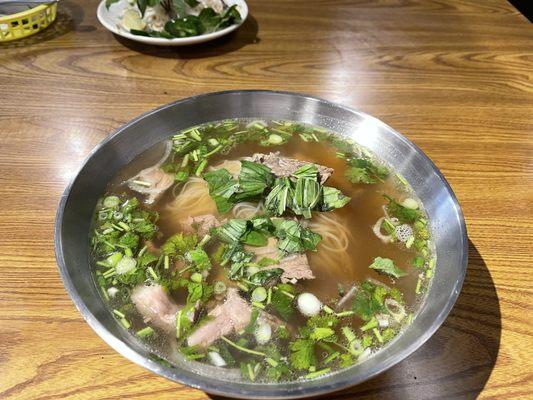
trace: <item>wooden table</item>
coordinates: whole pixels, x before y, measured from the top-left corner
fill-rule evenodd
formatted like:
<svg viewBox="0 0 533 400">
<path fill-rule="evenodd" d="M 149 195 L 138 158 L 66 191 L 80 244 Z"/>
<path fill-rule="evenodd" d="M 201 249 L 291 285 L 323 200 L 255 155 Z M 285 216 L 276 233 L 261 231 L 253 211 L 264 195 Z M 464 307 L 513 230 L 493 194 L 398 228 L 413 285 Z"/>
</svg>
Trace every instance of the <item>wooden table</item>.
<svg viewBox="0 0 533 400">
<path fill-rule="evenodd" d="M 532 332 L 533 166 L 533 26 L 504 0 L 479 0 L 289 1 L 250 1 L 251 15 L 236 35 L 203 46 L 177 49 L 151 48 L 121 40 L 102 28 L 95 18 L 96 1 L 61 0 L 57 24 L 33 38 L 0 47 L 0 399 L 109 399 L 136 398 L 205 399 L 207 394 L 169 382 L 138 367 L 111 350 L 85 323 L 63 288 L 54 260 L 53 227 L 59 196 L 91 149 L 114 129 L 139 114 L 176 99 L 211 91 L 260 88 L 310 93 L 363 110 L 387 122 L 419 145 L 446 175 L 464 209 L 470 240 L 470 261 L 463 290 L 449 318 L 429 342 L 408 359 L 375 379 L 330 398 L 347 399 L 533 398 Z"/>
</svg>

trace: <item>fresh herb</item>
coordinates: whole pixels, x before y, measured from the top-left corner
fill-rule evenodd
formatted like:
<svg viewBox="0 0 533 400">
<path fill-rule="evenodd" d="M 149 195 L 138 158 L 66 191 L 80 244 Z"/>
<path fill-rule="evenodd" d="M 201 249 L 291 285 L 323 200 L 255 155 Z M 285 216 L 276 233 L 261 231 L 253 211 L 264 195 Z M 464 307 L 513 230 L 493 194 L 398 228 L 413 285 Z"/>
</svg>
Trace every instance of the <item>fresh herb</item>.
<svg viewBox="0 0 533 400">
<path fill-rule="evenodd" d="M 205 302 L 210 298 L 213 293 L 213 287 L 206 283 L 202 283 L 190 282 L 187 287 L 188 292 L 187 303 L 192 305 L 198 301 Z"/>
<path fill-rule="evenodd" d="M 333 329 L 325 327 L 316 327 L 310 335 L 310 338 L 314 340 L 321 340 L 329 338 L 335 334 L 335 332 Z"/>
<path fill-rule="evenodd" d="M 277 228 L 276 235 L 279 240 L 278 243 L 278 248 L 286 254 L 303 252 L 307 250 L 316 251 L 318 244 L 322 238 L 318 233 L 313 232 L 309 229 L 304 227 L 296 221 L 292 220 L 284 220 Z"/>
<path fill-rule="evenodd" d="M 378 313 L 389 313 L 385 305 L 385 299 L 390 298 L 401 304 L 403 303 L 403 298 L 400 291 L 396 288 L 389 289 L 386 286 L 375 284 L 369 281 L 364 281 L 359 287 L 353 300 L 353 311 L 361 318 L 365 321 L 371 322 Z"/>
<path fill-rule="evenodd" d="M 222 260 L 221 264 L 224 266 L 228 266 L 227 274 L 230 279 L 237 280 L 244 276 L 244 268 L 247 263 L 251 262 L 255 255 L 253 253 L 245 251 L 243 245 L 238 242 L 234 242 L 233 244 L 224 248 L 224 252 L 222 256 Z"/>
<path fill-rule="evenodd" d="M 261 164 L 243 160 L 241 163 L 241 170 L 239 176 L 239 191 L 234 198 L 238 201 L 244 199 L 249 199 L 263 194 L 266 188 L 270 187 L 274 181 L 274 177 L 269 168 Z"/>
<path fill-rule="evenodd" d="M 350 166 L 345 173 L 345 177 L 352 183 L 358 183 L 373 184 L 377 182 L 382 182 L 388 177 L 388 170 L 384 167 L 373 163 L 369 160 L 361 158 L 352 158 L 347 161 Z"/>
<path fill-rule="evenodd" d="M 339 190 L 335 188 L 331 187 L 323 186 L 323 199 L 321 207 L 321 211 L 329 211 L 333 210 L 337 208 L 341 208 L 351 201 L 350 197 L 346 196 Z"/>
<path fill-rule="evenodd" d="M 165 25 L 163 31 L 135 30 L 131 30 L 130 32 L 137 35 L 169 38 L 179 38 L 195 36 L 216 31 L 240 22 L 242 18 L 235 4 L 218 13 L 209 7 L 203 8 L 198 15 L 188 15 L 186 6 L 195 7 L 200 3 L 196 0 L 172 0 L 170 3 L 169 15 L 175 14 L 175 18 L 168 21 Z M 160 4 L 161 0 L 137 0 L 137 6 L 142 16 L 144 16 L 147 7 L 153 7 Z M 108 7 L 118 0 L 106 0 L 106 6 Z"/>
<path fill-rule="evenodd" d="M 353 309 L 363 320 L 368 321 L 377 313 L 384 309 L 384 303 L 383 299 L 378 296 L 374 296 L 374 293 L 381 290 L 381 286 L 376 285 L 369 282 L 365 282 L 360 285 L 360 290 L 357 291 L 353 301 Z"/>
<path fill-rule="evenodd" d="M 141 239 L 148 240 L 154 236 L 157 230 L 155 223 L 159 217 L 157 213 L 141 209 L 138 200 L 134 198 L 121 202 L 120 198 L 116 196 L 108 196 L 103 199 L 100 207 L 96 209 L 94 220 L 95 227 L 91 239 L 91 243 L 93 251 L 97 256 L 105 255 L 120 249 L 124 249 L 128 248 L 130 252 L 136 252 Z"/>
<path fill-rule="evenodd" d="M 188 252 L 192 250 L 197 246 L 198 242 L 198 237 L 194 234 L 190 234 L 178 233 L 168 238 L 166 242 L 161 246 L 161 250 L 164 255 L 173 256 L 184 256 Z"/>
<path fill-rule="evenodd" d="M 386 205 L 387 210 L 391 216 L 396 217 L 401 224 L 410 224 L 415 222 L 420 216 L 420 212 L 417 210 L 408 208 L 403 206 L 391 197 L 387 195 L 383 195 L 389 202 L 387 206 Z"/>
<path fill-rule="evenodd" d="M 378 273 L 387 275 L 395 278 L 399 278 L 408 274 L 396 266 L 392 260 L 387 258 L 376 257 L 373 262 L 369 267 L 370 268 L 377 271 Z"/>
<path fill-rule="evenodd" d="M 316 364 L 315 347 L 315 342 L 310 339 L 297 339 L 289 345 L 291 351 L 290 358 L 290 362 L 292 367 L 297 370 L 308 370 L 311 366 Z"/>
<path fill-rule="evenodd" d="M 292 209 L 295 214 L 302 215 L 306 218 L 311 218 L 311 210 L 313 210 L 321 199 L 321 187 L 316 178 L 312 179 L 303 177 L 297 180 L 294 190 L 293 197 L 293 205 Z M 337 208 L 339 207 L 333 207 L 329 208 L 329 204 L 327 203 L 329 209 Z"/>
<path fill-rule="evenodd" d="M 294 190 L 290 181 L 289 178 L 279 178 L 275 180 L 275 184 L 268 195 L 265 200 L 265 208 L 270 214 L 280 216 L 284 213 L 288 206 L 292 204 L 294 194 Z"/>
<path fill-rule="evenodd" d="M 270 282 L 277 280 L 283 273 L 283 269 L 279 268 L 274 268 L 272 269 L 262 270 L 250 276 L 249 280 L 252 284 L 257 285 L 265 286 Z"/>
<path fill-rule="evenodd" d="M 286 284 L 280 284 L 276 286 L 276 290 L 272 292 L 271 302 L 270 304 L 271 306 L 279 316 L 285 320 L 289 320 L 290 317 L 294 314 L 295 310 L 293 303 L 294 295 L 294 289 L 292 285 Z"/>
<path fill-rule="evenodd" d="M 425 261 L 423 257 L 417 256 L 413 259 L 412 263 L 415 268 L 419 269 L 423 269 L 425 265 Z"/>
<path fill-rule="evenodd" d="M 190 258 L 192 262 L 199 271 L 206 271 L 210 269 L 211 267 L 211 263 L 209 258 L 207 254 L 204 250 L 200 248 L 196 248 L 196 249 L 191 250 L 187 253 Z"/>
<path fill-rule="evenodd" d="M 220 169 L 208 172 L 204 175 L 204 179 L 207 181 L 210 195 L 216 203 L 218 211 L 222 214 L 229 212 L 234 204 L 232 197 L 238 188 L 238 184 L 232 177 L 230 173 L 225 169 Z"/>
</svg>

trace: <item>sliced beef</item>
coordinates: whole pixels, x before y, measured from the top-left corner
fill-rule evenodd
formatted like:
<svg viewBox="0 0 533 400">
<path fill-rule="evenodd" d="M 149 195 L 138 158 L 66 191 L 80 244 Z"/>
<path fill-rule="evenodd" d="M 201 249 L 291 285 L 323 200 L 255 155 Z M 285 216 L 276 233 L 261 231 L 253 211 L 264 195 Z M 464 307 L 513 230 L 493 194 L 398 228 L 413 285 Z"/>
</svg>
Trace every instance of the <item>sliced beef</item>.
<svg viewBox="0 0 533 400">
<path fill-rule="evenodd" d="M 175 319 L 179 308 L 170 298 L 164 289 L 161 285 L 154 285 L 150 286 L 140 285 L 133 289 L 131 296 L 132 301 L 141 315 L 143 316 L 144 322 L 152 324 L 166 331 L 172 331 L 175 327 Z"/>
<path fill-rule="evenodd" d="M 278 266 L 280 268 L 284 270 L 283 274 L 281 276 L 281 280 L 284 284 L 288 282 L 295 283 L 299 280 L 304 279 L 314 279 L 315 277 L 310 267 L 307 255 L 305 254 L 296 254 L 298 255 L 293 255 L 283 258 Z"/>
<path fill-rule="evenodd" d="M 243 329 L 249 324 L 251 317 L 251 306 L 238 294 L 238 290 L 230 287 L 227 291 L 227 296 L 225 302 L 215 307 L 208 315 L 213 318 L 193 332 L 189 337 L 187 341 L 189 346 L 198 346 L 202 348 L 206 348 L 222 336 L 237 332 Z"/>
<path fill-rule="evenodd" d="M 174 182 L 174 178 L 172 174 L 164 172 L 159 166 L 155 166 L 142 170 L 135 176 L 128 181 L 128 187 L 132 190 L 142 194 L 146 195 L 145 204 L 152 204 L 158 200 L 161 196 Z"/>
<path fill-rule="evenodd" d="M 283 271 L 281 278 L 282 283 L 295 283 L 299 280 L 306 279 L 314 279 L 315 277 L 310 267 L 308 260 L 307 255 L 303 254 L 297 254 L 295 255 L 291 255 L 280 260 L 279 264 L 270 266 L 263 268 L 264 269 L 268 269 L 281 268 Z"/>
<path fill-rule="evenodd" d="M 279 264 L 277 264 L 262 268 L 266 269 L 282 268 L 284 272 L 281 276 L 281 281 L 285 283 L 289 282 L 294 283 L 299 280 L 304 279 L 314 279 L 315 277 L 310 267 L 308 259 L 305 254 L 297 254 L 288 256 L 280 260 Z M 277 247 L 277 239 L 271 237 L 268 240 L 268 244 L 262 247 L 246 246 L 245 249 L 256 254 L 256 260 L 258 261 L 263 258 L 278 259 L 279 251 Z"/>
<path fill-rule="evenodd" d="M 278 177 L 290 177 L 298 168 L 310 163 L 281 156 L 279 152 L 269 153 L 270 154 L 257 153 L 252 156 L 252 161 L 259 162 L 268 167 L 272 170 L 272 173 Z M 320 180 L 322 184 L 332 175 L 334 169 L 316 164 Z"/>
<path fill-rule="evenodd" d="M 146 204 L 152 204 L 159 199 L 164 192 L 174 183 L 174 178 L 173 174 L 167 173 L 160 168 L 163 163 L 165 162 L 169 155 L 172 147 L 170 142 L 166 142 L 164 153 L 162 157 L 156 164 L 141 171 L 136 175 L 128 180 L 127 179 L 127 184 L 130 189 L 146 196 L 145 201 Z"/>
<path fill-rule="evenodd" d="M 191 217 L 178 221 L 183 231 L 187 233 L 197 233 L 201 237 L 209 233 L 210 229 L 214 227 L 218 227 L 224 223 L 224 221 L 220 221 L 213 215 L 210 214 L 201 215 L 199 216 Z"/>
</svg>

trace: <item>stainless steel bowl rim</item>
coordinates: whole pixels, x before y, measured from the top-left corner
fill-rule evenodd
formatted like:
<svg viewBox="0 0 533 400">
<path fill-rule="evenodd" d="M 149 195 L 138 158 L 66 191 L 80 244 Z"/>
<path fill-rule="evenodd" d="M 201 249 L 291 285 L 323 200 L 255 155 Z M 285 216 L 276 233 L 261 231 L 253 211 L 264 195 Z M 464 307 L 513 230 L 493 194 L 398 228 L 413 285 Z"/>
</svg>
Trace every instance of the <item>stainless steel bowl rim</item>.
<svg viewBox="0 0 533 400">
<path fill-rule="evenodd" d="M 300 398 L 324 394 L 344 389 L 369 379 L 392 367 L 407 357 L 425 343 L 443 323 L 456 301 L 463 283 L 468 261 L 468 242 L 465 221 L 457 199 L 450 186 L 440 171 L 421 149 L 394 129 L 372 116 L 349 107 L 312 96 L 283 91 L 255 90 L 232 90 L 202 94 L 179 100 L 162 106 L 141 115 L 122 126 L 106 138 L 91 151 L 74 177 L 67 186 L 61 198 L 56 216 L 55 229 L 55 253 L 59 271 L 65 287 L 76 307 L 93 330 L 108 344 L 126 358 L 151 371 L 172 380 L 213 394 L 241 398 L 273 399 Z M 215 379 L 211 381 L 202 375 L 182 376 L 179 368 L 168 368 L 140 354 L 114 335 L 88 308 L 75 287 L 67 268 L 63 246 L 62 229 L 66 204 L 72 189 L 79 175 L 94 156 L 112 140 L 130 127 L 152 115 L 188 102 L 201 101 L 217 96 L 227 96 L 230 95 L 258 96 L 262 95 L 286 96 L 303 101 L 312 101 L 328 107 L 339 109 L 366 119 L 392 134 L 402 142 L 416 151 L 431 168 L 443 185 L 455 210 L 459 225 L 462 246 L 458 271 L 452 290 L 444 307 L 436 314 L 430 327 L 418 335 L 416 339 L 387 358 L 385 362 L 364 370 L 356 376 L 350 376 L 349 372 L 353 367 L 330 376 L 312 381 L 262 385 L 239 383 L 235 382 L 222 385 Z M 342 379 L 334 378 L 342 375 Z"/>
</svg>

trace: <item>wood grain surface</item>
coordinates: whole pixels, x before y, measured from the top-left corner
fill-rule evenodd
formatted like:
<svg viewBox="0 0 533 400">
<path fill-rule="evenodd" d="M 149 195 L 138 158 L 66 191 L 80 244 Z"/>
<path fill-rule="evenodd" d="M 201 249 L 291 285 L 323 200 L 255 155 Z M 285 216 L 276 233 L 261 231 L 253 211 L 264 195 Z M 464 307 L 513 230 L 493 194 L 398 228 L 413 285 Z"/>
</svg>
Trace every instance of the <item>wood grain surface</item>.
<svg viewBox="0 0 533 400">
<path fill-rule="evenodd" d="M 429 342 L 408 359 L 373 380 L 327 398 L 332 399 L 533 399 L 533 271 L 533 26 L 505 0 L 406 0 L 358 1 L 297 0 L 249 1 L 251 15 L 236 34 L 209 44 L 187 48 L 153 48 L 123 40 L 104 30 L 95 18 L 96 1 L 60 1 L 58 22 L 37 36 L 0 47 L 0 399 L 206 399 L 208 394 L 169 382 L 146 371 L 113 352 L 83 321 L 64 289 L 56 267 L 53 246 L 53 222 L 60 195 L 93 146 L 126 121 L 157 106 L 192 95 L 217 90 L 261 88 L 304 92 L 355 107 L 386 121 L 419 145 L 445 174 L 464 209 L 470 240 L 470 261 L 463 290 L 449 318 Z"/>
</svg>

